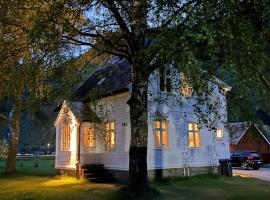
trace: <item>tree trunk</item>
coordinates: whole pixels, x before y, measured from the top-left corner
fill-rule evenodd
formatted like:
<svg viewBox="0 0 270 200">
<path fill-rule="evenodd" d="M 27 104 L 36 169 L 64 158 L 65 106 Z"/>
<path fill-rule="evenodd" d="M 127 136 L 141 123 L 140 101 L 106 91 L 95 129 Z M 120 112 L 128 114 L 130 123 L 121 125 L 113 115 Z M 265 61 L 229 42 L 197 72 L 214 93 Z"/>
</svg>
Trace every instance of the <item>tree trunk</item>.
<svg viewBox="0 0 270 200">
<path fill-rule="evenodd" d="M 19 94 L 14 103 L 14 108 L 13 112 L 11 116 L 10 125 L 12 132 L 11 142 L 10 142 L 8 155 L 6 165 L 6 174 L 10 174 L 16 172 L 16 158 L 18 143 L 19 136 L 20 122 L 20 115 L 21 107 L 20 96 Z"/>
<path fill-rule="evenodd" d="M 147 150 L 148 128 L 148 124 L 147 101 L 147 86 L 148 82 L 147 79 L 141 77 L 133 82 L 132 87 L 132 93 L 128 103 L 130 107 L 131 134 L 130 148 L 129 153 L 129 183 L 128 188 L 129 194 L 133 196 L 143 194 L 148 188 L 147 163 Z"/>
</svg>

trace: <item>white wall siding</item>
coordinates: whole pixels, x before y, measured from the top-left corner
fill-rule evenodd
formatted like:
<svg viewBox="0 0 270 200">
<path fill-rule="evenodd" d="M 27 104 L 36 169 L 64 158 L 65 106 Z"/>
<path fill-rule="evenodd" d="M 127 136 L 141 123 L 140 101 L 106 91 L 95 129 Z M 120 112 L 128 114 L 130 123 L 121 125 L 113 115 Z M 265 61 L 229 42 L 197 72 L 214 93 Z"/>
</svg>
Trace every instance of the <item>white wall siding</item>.
<svg viewBox="0 0 270 200">
<path fill-rule="evenodd" d="M 216 139 L 216 134 L 214 130 L 209 131 L 206 127 L 202 126 L 200 129 L 200 148 L 188 148 L 188 122 L 198 123 L 199 121 L 194 111 L 194 106 L 195 102 L 193 97 L 189 98 L 183 97 L 180 94 L 180 87 L 178 92 L 174 89 L 170 94 L 159 92 L 159 82 L 158 73 L 154 72 L 150 77 L 149 90 L 149 98 L 148 109 L 149 113 L 148 156 L 148 169 L 159 168 L 168 168 L 191 167 L 209 166 L 212 165 L 217 166 L 219 159 L 229 159 L 229 150 L 228 135 L 224 125 L 227 119 L 226 104 L 226 99 L 219 91 L 218 87 L 215 86 L 212 92 L 213 97 L 217 98 L 221 103 L 219 110 L 221 114 L 221 119 L 217 120 L 217 128 L 223 129 L 224 136 L 221 141 Z M 153 122 L 156 117 L 157 111 L 167 118 L 168 143 L 168 147 L 160 149 L 155 148 L 154 126 Z M 177 78 L 174 78 L 174 82 L 179 82 L 180 73 L 175 73 Z M 179 83 L 174 84 L 179 86 Z"/>
<path fill-rule="evenodd" d="M 67 117 L 63 115 L 62 108 L 59 114 L 58 119 L 55 125 L 56 125 L 56 152 L 55 167 L 60 169 L 63 168 L 76 168 L 75 163 L 76 165 L 77 159 L 77 143 L 78 131 L 79 123 L 73 114 L 69 109 L 68 113 L 68 117 L 69 116 L 71 120 L 70 125 L 70 131 L 71 129 L 70 136 L 71 139 L 70 144 L 70 149 L 68 150 L 64 150 L 64 151 L 61 149 L 62 135 L 61 136 L 62 131 L 62 127 L 64 123 L 64 118 Z"/>
<path fill-rule="evenodd" d="M 129 92 L 124 93 L 104 98 L 95 103 L 98 105 L 92 107 L 104 122 L 109 121 L 115 121 L 115 150 L 105 150 L 105 142 L 102 135 L 99 131 L 103 131 L 101 127 L 97 132 L 96 139 L 96 149 L 88 149 L 88 150 L 83 147 L 83 135 L 82 129 L 87 123 L 83 123 L 81 130 L 81 164 L 96 163 L 101 163 L 105 165 L 105 167 L 112 169 L 121 169 L 128 170 L 128 155 L 130 139 L 130 122 L 129 107 L 127 103 L 129 96 Z M 100 114 L 98 113 L 104 113 L 98 109 L 106 109 L 106 115 Z"/>
<path fill-rule="evenodd" d="M 229 142 L 228 133 L 224 126 L 227 120 L 226 103 L 226 97 L 220 93 L 218 88 L 214 87 L 212 96 L 219 99 L 222 104 L 219 112 L 222 112 L 222 118 L 217 121 L 217 128 L 223 129 L 224 134 L 222 140 L 217 140 L 214 129 L 209 131 L 206 127 L 202 126 L 200 130 L 200 147 L 192 149 L 188 147 L 188 123 L 196 123 L 199 121 L 194 112 L 193 104 L 195 103 L 193 97 L 189 98 L 180 96 L 180 91 L 172 91 L 173 95 L 159 92 L 159 82 L 158 73 L 154 72 L 149 78 L 148 125 L 148 154 L 147 159 L 148 165 L 148 169 L 163 168 L 203 167 L 212 165 L 217 166 L 219 159 L 228 159 L 230 155 L 229 152 Z M 96 144 L 95 148 L 85 148 L 83 140 L 83 128 L 90 125 L 86 122 L 81 124 L 80 129 L 80 161 L 82 165 L 94 163 L 101 164 L 110 169 L 128 170 L 129 162 L 129 148 L 131 132 L 130 121 L 130 110 L 127 102 L 130 96 L 130 92 L 125 92 L 98 100 L 92 108 L 104 122 L 111 121 L 115 121 L 115 150 L 106 151 L 104 142 L 101 136 L 100 130 L 96 130 Z M 168 143 L 168 147 L 159 149 L 155 148 L 154 125 L 157 111 L 167 118 Z M 69 158 L 68 152 L 61 152 L 59 142 L 61 140 L 59 132 L 61 134 L 60 126 L 56 127 L 56 167 L 63 166 L 70 162 L 67 158 Z M 175 71 L 176 77 L 173 78 L 175 87 L 178 85 L 180 74 Z M 106 109 L 106 115 L 99 109 Z"/>
</svg>

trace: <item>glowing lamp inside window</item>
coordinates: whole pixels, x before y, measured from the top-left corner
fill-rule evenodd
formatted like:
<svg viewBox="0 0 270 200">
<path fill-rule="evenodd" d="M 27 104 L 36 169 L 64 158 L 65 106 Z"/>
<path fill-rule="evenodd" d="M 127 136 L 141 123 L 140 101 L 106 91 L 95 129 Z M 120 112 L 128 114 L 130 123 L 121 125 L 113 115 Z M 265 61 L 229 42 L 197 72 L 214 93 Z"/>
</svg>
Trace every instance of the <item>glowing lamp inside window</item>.
<svg viewBox="0 0 270 200">
<path fill-rule="evenodd" d="M 222 139 L 223 137 L 223 130 L 221 129 L 217 129 L 216 131 L 216 135 L 217 139 Z"/>
</svg>

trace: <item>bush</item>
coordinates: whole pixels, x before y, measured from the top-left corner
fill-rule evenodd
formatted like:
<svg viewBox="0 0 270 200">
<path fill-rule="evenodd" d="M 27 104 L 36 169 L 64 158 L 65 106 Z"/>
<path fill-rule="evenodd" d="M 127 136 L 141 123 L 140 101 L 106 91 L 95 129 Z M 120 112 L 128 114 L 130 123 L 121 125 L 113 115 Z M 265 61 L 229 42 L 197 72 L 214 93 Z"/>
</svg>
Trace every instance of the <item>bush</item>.
<svg viewBox="0 0 270 200">
<path fill-rule="evenodd" d="M 4 139 L 5 140 L 0 140 L 0 159 L 6 159 L 8 155 L 8 142 Z"/>
</svg>

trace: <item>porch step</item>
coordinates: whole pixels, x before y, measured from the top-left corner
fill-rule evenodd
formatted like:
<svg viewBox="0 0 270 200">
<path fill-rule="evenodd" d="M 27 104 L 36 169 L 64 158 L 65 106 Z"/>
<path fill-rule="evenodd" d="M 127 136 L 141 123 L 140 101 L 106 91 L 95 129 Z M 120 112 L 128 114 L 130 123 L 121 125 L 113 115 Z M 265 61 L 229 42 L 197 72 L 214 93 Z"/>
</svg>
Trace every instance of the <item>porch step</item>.
<svg viewBox="0 0 270 200">
<path fill-rule="evenodd" d="M 115 178 L 113 177 L 98 177 L 94 178 L 88 178 L 89 181 L 95 183 L 111 183 L 115 182 Z"/>
<path fill-rule="evenodd" d="M 112 172 L 111 174 L 106 168 L 105 170 L 104 165 L 98 164 L 91 164 L 87 165 L 81 166 L 81 168 L 84 178 L 85 178 L 92 182 L 99 183 L 110 183 L 115 181 L 115 177 L 114 179 Z"/>
<path fill-rule="evenodd" d="M 104 172 L 86 173 L 84 174 L 86 178 L 90 178 L 101 177 L 110 177 L 112 174 L 111 173 L 107 171 L 102 171 Z"/>
<path fill-rule="evenodd" d="M 81 165 L 81 169 L 91 170 L 104 169 L 104 165 L 102 164 L 87 164 L 82 166 Z"/>
</svg>

